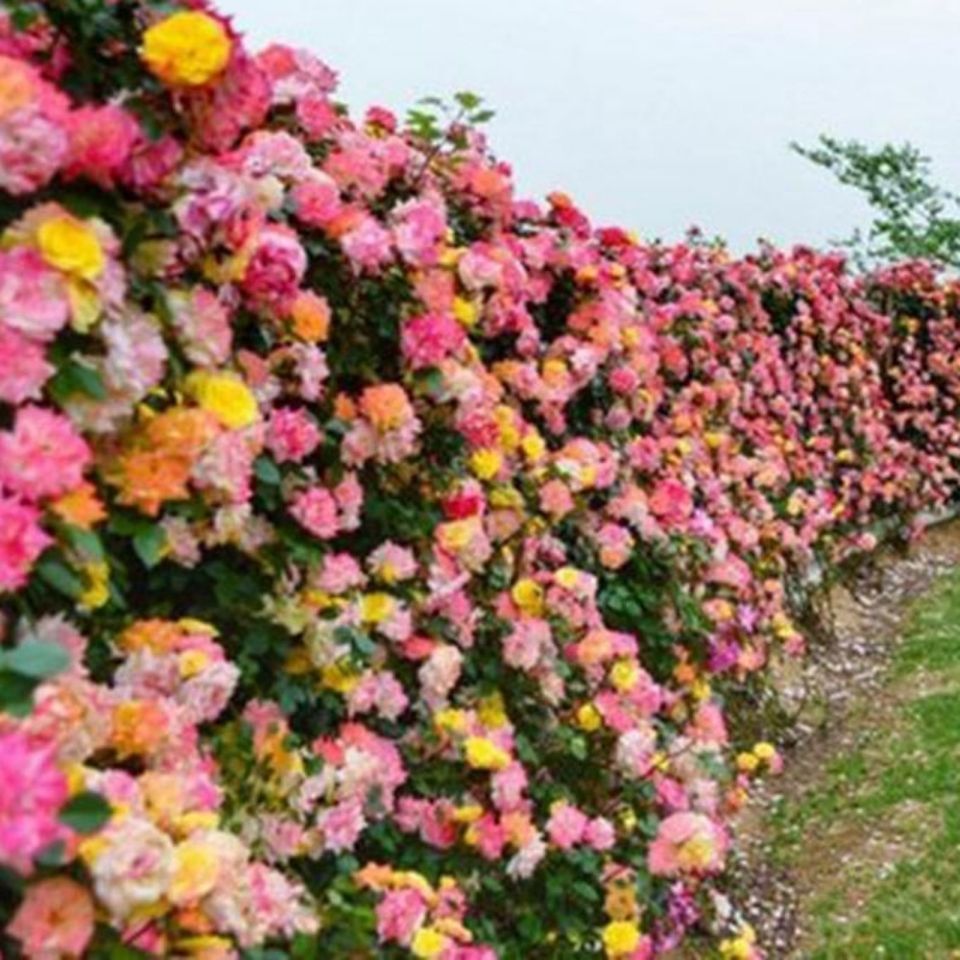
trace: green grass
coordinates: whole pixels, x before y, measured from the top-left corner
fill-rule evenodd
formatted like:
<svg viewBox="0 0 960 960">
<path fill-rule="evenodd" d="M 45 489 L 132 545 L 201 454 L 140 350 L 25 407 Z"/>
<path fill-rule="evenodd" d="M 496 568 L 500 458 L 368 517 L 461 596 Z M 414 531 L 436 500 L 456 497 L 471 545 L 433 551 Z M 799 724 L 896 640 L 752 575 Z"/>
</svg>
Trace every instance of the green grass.
<svg viewBox="0 0 960 960">
<path fill-rule="evenodd" d="M 797 873 L 812 892 L 806 904 L 805 926 L 812 931 L 802 955 L 810 960 L 874 960 L 937 960 L 960 956 L 960 573 L 955 573 L 915 604 L 905 638 L 894 659 L 888 690 L 861 703 L 851 722 L 857 734 L 855 749 L 823 771 L 805 796 L 782 803 L 773 820 L 773 854 Z"/>
</svg>

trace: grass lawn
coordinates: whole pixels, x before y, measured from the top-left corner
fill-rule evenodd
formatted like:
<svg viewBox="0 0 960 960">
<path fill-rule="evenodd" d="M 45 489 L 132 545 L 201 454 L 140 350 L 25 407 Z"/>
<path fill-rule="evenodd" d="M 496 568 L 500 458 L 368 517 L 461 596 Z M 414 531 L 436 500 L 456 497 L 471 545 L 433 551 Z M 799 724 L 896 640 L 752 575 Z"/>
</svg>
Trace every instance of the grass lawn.
<svg viewBox="0 0 960 960">
<path fill-rule="evenodd" d="M 799 956 L 813 960 L 854 960 L 878 958 L 929 960 L 960 958 L 960 575 L 957 571 L 915 602 L 903 644 L 897 650 L 889 682 L 881 695 L 859 705 L 852 719 L 853 749 L 829 767 L 804 796 L 782 800 L 773 818 L 773 853 L 804 878 L 810 891 L 804 908 L 807 933 Z"/>
</svg>

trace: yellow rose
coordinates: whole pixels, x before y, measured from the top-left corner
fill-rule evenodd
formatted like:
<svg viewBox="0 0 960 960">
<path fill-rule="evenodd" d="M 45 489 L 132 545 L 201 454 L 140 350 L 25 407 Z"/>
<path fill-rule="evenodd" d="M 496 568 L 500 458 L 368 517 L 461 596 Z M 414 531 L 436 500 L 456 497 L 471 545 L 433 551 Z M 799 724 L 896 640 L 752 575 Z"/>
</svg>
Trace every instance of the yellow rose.
<svg viewBox="0 0 960 960">
<path fill-rule="evenodd" d="M 763 741 L 756 744 L 753 749 L 753 753 L 760 761 L 771 761 L 776 755 L 776 748 L 768 742 Z"/>
<path fill-rule="evenodd" d="M 478 715 L 481 722 L 489 729 L 498 729 L 508 724 L 508 717 L 505 710 L 502 696 L 497 692 L 481 700 L 479 704 Z"/>
<path fill-rule="evenodd" d="M 760 759 L 752 753 L 743 752 L 739 754 L 736 759 L 737 768 L 742 772 L 747 773 L 754 773 L 759 766 Z"/>
<path fill-rule="evenodd" d="M 510 764 L 510 757 L 508 753 L 487 739 L 482 737 L 473 736 L 467 738 L 465 742 L 465 753 L 467 762 L 472 768 L 477 769 L 497 771 L 504 769 Z"/>
<path fill-rule="evenodd" d="M 179 657 L 178 662 L 179 671 L 181 678 L 188 679 L 202 672 L 210 664 L 210 658 L 208 653 L 200 649 L 193 649 L 182 652 Z"/>
<path fill-rule="evenodd" d="M 614 921 L 606 925 L 602 932 L 602 940 L 607 957 L 618 957 L 626 955 L 636 950 L 640 943 L 640 933 L 636 924 L 629 921 Z"/>
<path fill-rule="evenodd" d="M 109 599 L 109 565 L 101 560 L 84 565 L 83 570 L 87 583 L 86 587 L 77 599 L 78 605 L 87 610 L 94 610 L 106 604 Z"/>
<path fill-rule="evenodd" d="M 476 306 L 470 301 L 460 297 L 455 297 L 453 304 L 453 313 L 456 320 L 469 329 L 474 326 L 477 320 L 478 311 Z"/>
<path fill-rule="evenodd" d="M 380 592 L 363 595 L 360 602 L 360 612 L 361 620 L 365 623 L 378 624 L 389 618 L 395 609 L 395 600 L 390 594 Z"/>
<path fill-rule="evenodd" d="M 219 866 L 216 852 L 199 840 L 188 840 L 179 844 L 174 851 L 174 875 L 166 897 L 176 905 L 194 903 L 213 890 L 217 882 L 219 874 Z"/>
<path fill-rule="evenodd" d="M 587 732 L 593 732 L 599 729 L 602 724 L 602 717 L 598 709 L 591 703 L 585 703 L 577 710 L 576 719 L 580 728 Z"/>
<path fill-rule="evenodd" d="M 238 429 L 248 426 L 257 420 L 259 412 L 256 398 L 246 385 L 237 377 L 231 374 L 196 371 L 187 378 L 186 387 L 188 392 L 201 408 L 212 414 L 225 426 L 231 429 Z"/>
<path fill-rule="evenodd" d="M 482 449 L 474 452 L 470 459 L 470 469 L 480 480 L 490 480 L 498 474 L 503 464 L 503 457 L 498 451 L 489 449 Z"/>
<path fill-rule="evenodd" d="M 466 728 L 466 716 L 463 711 L 455 708 L 446 708 L 438 711 L 434 714 L 433 721 L 435 727 L 440 731 L 453 732 L 463 732 Z"/>
<path fill-rule="evenodd" d="M 511 596 L 514 602 L 521 611 L 531 616 L 539 616 L 543 610 L 543 588 L 530 578 L 523 578 L 514 585 L 511 591 Z"/>
<path fill-rule="evenodd" d="M 71 276 L 92 282 L 103 272 L 105 265 L 105 254 L 96 233 L 85 223 L 69 216 L 59 216 L 46 221 L 38 227 L 36 235 L 39 250 L 44 260 L 51 266 Z"/>
<path fill-rule="evenodd" d="M 477 804 L 472 804 L 456 808 L 453 813 L 453 820 L 458 823 L 465 824 L 471 824 L 482 817 L 484 812 L 483 807 Z"/>
<path fill-rule="evenodd" d="M 421 927 L 415 935 L 411 943 L 411 951 L 415 957 L 427 960 L 438 957 L 450 943 L 449 939 L 431 927 Z"/>
<path fill-rule="evenodd" d="M 542 458 L 546 450 L 546 444 L 541 435 L 535 432 L 528 432 L 523 438 L 521 442 L 521 448 L 528 460 L 536 462 Z"/>
<path fill-rule="evenodd" d="M 231 55 L 231 41 L 223 25 L 207 14 L 197 11 L 182 11 L 168 17 L 147 29 L 144 34 L 140 55 L 152 73 L 167 84 L 183 86 L 199 86 L 207 83 L 221 73 L 226 67 Z"/>
<path fill-rule="evenodd" d="M 355 669 L 347 661 L 328 665 L 322 670 L 322 682 L 325 687 L 341 694 L 348 694 L 359 684 L 360 679 Z"/>
<path fill-rule="evenodd" d="M 628 692 L 635 686 L 639 679 L 639 669 L 636 663 L 631 660 L 620 660 L 615 663 L 610 672 L 610 679 L 612 684 L 619 692 L 624 693 Z"/>
</svg>

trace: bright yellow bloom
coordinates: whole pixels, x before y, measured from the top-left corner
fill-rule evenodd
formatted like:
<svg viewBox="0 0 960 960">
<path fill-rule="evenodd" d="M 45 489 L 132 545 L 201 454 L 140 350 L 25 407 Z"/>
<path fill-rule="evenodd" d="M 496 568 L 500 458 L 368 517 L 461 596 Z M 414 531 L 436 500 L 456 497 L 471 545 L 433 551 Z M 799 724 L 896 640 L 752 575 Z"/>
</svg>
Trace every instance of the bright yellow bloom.
<svg viewBox="0 0 960 960">
<path fill-rule="evenodd" d="M 433 719 L 434 726 L 441 731 L 461 733 L 466 729 L 466 716 L 463 710 L 453 708 L 446 708 L 438 711 L 434 714 Z"/>
<path fill-rule="evenodd" d="M 541 435 L 534 431 L 526 434 L 522 439 L 520 444 L 524 454 L 530 461 L 536 462 L 542 458 L 546 450 L 546 444 Z"/>
<path fill-rule="evenodd" d="M 467 328 L 473 327 L 477 321 L 478 311 L 474 303 L 466 299 L 459 297 L 455 297 L 453 304 L 453 312 L 455 319 Z"/>
<path fill-rule="evenodd" d="M 197 11 L 181 11 L 166 18 L 145 31 L 140 54 L 147 67 L 159 78 L 169 85 L 196 86 L 206 84 L 225 69 L 231 54 L 231 41 L 223 25 L 207 14 Z"/>
<path fill-rule="evenodd" d="M 458 823 L 465 824 L 470 824 L 481 818 L 484 812 L 483 807 L 477 804 L 472 804 L 456 808 L 453 813 L 453 820 Z"/>
<path fill-rule="evenodd" d="M 256 398 L 246 385 L 237 377 L 231 374 L 196 371 L 187 378 L 186 390 L 202 409 L 210 413 L 225 426 L 231 429 L 238 429 L 248 426 L 257 420 L 259 411 Z"/>
<path fill-rule="evenodd" d="M 324 686 L 341 694 L 348 694 L 357 686 L 360 680 L 356 670 L 347 662 L 338 662 L 324 667 L 322 671 L 322 682 Z"/>
<path fill-rule="evenodd" d="M 449 946 L 450 942 L 448 938 L 431 927 L 421 927 L 415 935 L 411 943 L 411 951 L 415 957 L 425 960 L 430 960 L 437 957 Z"/>
<path fill-rule="evenodd" d="M 741 772 L 752 773 L 756 771 L 760 764 L 760 759 L 753 753 L 742 752 L 737 756 L 736 761 L 737 767 Z"/>
<path fill-rule="evenodd" d="M 480 480 L 490 480 L 498 474 L 503 464 L 503 457 L 498 451 L 490 449 L 482 449 L 474 452 L 470 459 L 470 469 Z"/>
<path fill-rule="evenodd" d="M 39 250 L 44 260 L 51 266 L 70 276 L 93 282 L 103 271 L 106 263 L 104 251 L 96 234 L 91 228 L 81 221 L 69 216 L 59 216 L 46 221 L 38 227 L 36 237 Z"/>
<path fill-rule="evenodd" d="M 178 665 L 181 678 L 188 679 L 202 672 L 210 664 L 210 658 L 208 653 L 200 649 L 191 649 L 181 653 L 178 659 Z"/>
<path fill-rule="evenodd" d="M 623 659 L 616 662 L 610 672 L 610 679 L 612 684 L 619 692 L 624 693 L 629 692 L 637 683 L 639 679 L 639 666 L 632 660 Z"/>
<path fill-rule="evenodd" d="M 506 725 L 509 719 L 506 713 L 502 696 L 499 691 L 482 699 L 479 704 L 478 715 L 481 722 L 489 729 L 498 729 Z"/>
<path fill-rule="evenodd" d="M 633 952 L 640 945 L 640 933 L 636 924 L 629 921 L 613 921 L 602 930 L 602 940 L 607 957 L 620 957 Z"/>
<path fill-rule="evenodd" d="M 473 736 L 467 738 L 465 742 L 465 753 L 467 762 L 472 768 L 477 769 L 497 771 L 504 769 L 509 765 L 511 759 L 508 753 L 484 737 Z"/>
<path fill-rule="evenodd" d="M 771 761 L 776 755 L 776 748 L 771 744 L 767 742 L 758 742 L 753 749 L 753 753 L 760 761 Z"/>
<path fill-rule="evenodd" d="M 360 612 L 361 620 L 365 623 L 378 624 L 389 618 L 395 610 L 396 603 L 395 598 L 389 594 L 381 592 L 364 594 L 360 601 Z"/>
<path fill-rule="evenodd" d="M 194 903 L 213 890 L 217 882 L 219 874 L 219 861 L 215 851 L 198 840 L 187 840 L 178 845 L 174 852 L 174 876 L 166 896 L 173 903 L 179 905 Z"/>
<path fill-rule="evenodd" d="M 591 703 L 584 703 L 578 710 L 576 716 L 577 722 L 581 729 L 587 732 L 593 732 L 599 729 L 602 724 L 602 717 L 598 709 Z"/>
<path fill-rule="evenodd" d="M 521 611 L 531 616 L 539 616 L 543 610 L 543 588 L 530 578 L 523 578 L 514 585 L 511 591 L 511 596 L 514 602 Z"/>
<path fill-rule="evenodd" d="M 92 610 L 103 606 L 109 599 L 110 594 L 109 587 L 109 567 L 107 563 L 100 561 L 96 561 L 84 565 L 83 570 L 88 584 L 78 598 L 78 604 L 86 610 Z"/>
</svg>

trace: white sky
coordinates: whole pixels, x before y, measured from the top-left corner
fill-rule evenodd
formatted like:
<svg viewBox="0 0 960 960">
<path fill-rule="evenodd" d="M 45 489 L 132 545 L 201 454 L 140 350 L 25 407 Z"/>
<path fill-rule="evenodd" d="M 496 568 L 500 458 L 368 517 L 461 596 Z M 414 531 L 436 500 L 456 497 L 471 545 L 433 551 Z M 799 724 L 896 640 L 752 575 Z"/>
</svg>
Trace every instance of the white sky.
<svg viewBox="0 0 960 960">
<path fill-rule="evenodd" d="M 520 191 L 536 198 L 556 188 L 570 193 L 597 224 L 619 224 L 645 236 L 676 239 L 693 223 L 743 249 L 761 235 L 780 243 L 826 243 L 867 222 L 866 209 L 856 196 L 786 148 L 791 139 L 810 143 L 820 131 L 874 142 L 910 140 L 934 158 L 938 180 L 960 186 L 960 145 L 955 98 L 960 32 L 960 0 L 471 0 L 219 0 L 255 49 L 272 40 L 307 47 L 341 73 L 340 95 L 356 114 L 375 102 L 401 113 L 420 96 L 468 89 L 483 95 L 498 114 L 489 129 L 496 154 L 513 165 Z"/>
</svg>

